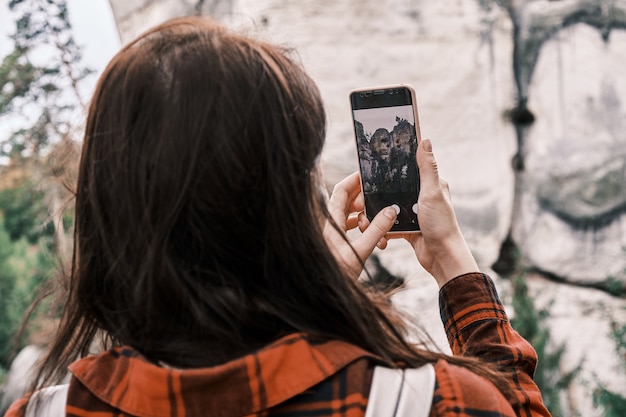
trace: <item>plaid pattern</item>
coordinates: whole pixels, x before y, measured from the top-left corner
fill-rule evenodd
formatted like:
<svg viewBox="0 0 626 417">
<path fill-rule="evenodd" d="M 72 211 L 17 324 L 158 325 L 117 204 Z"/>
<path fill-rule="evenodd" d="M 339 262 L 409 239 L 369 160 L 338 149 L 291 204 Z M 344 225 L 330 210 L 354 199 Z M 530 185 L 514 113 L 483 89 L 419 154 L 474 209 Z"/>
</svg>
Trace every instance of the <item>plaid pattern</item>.
<svg viewBox="0 0 626 417">
<path fill-rule="evenodd" d="M 217 367 L 187 370 L 161 368 L 145 361 L 138 352 L 128 347 L 118 348 L 94 357 L 83 358 L 70 366 L 73 376 L 68 396 L 67 415 L 76 417 L 153 416 L 157 417 L 230 416 L 364 417 L 376 357 L 355 346 L 339 341 L 317 342 L 304 334 L 292 334 L 255 353 Z M 447 284 L 440 292 L 441 315 L 454 354 L 475 355 L 509 370 L 513 396 L 507 399 L 489 382 L 467 370 L 440 360 L 435 364 L 436 383 L 430 416 L 550 416 L 541 401 L 541 395 L 531 377 L 536 364 L 536 355 L 532 347 L 511 328 L 491 280 L 486 275 L 475 273 L 460 277 Z M 20 416 L 23 401 L 14 404 L 5 417 Z"/>
</svg>

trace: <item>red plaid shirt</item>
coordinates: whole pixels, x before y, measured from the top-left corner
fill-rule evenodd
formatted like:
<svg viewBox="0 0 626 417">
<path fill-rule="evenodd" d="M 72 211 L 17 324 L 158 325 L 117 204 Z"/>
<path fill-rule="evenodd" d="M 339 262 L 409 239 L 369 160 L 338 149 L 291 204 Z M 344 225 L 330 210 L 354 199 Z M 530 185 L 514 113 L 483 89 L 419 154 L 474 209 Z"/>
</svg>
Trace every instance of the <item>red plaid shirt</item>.
<svg viewBox="0 0 626 417">
<path fill-rule="evenodd" d="M 163 368 L 148 362 L 136 351 L 129 347 L 117 348 L 97 356 L 84 358 L 71 365 L 72 378 L 69 389 L 66 412 L 68 416 L 82 417 L 147 416 L 169 417 L 222 416 L 364 417 L 376 357 L 358 347 L 339 341 L 316 343 L 304 334 L 291 334 L 255 353 L 213 368 L 182 370 Z M 483 274 L 475 273 L 462 276 L 448 283 L 440 292 L 441 314 L 452 350 L 455 355 L 475 355 L 509 370 L 512 396 L 507 398 L 488 381 L 465 369 L 440 360 L 435 364 L 436 380 L 430 416 L 550 416 L 532 379 L 537 357 L 532 347 L 512 329 L 490 278 Z M 21 416 L 25 399 L 15 403 L 5 417 Z"/>
</svg>

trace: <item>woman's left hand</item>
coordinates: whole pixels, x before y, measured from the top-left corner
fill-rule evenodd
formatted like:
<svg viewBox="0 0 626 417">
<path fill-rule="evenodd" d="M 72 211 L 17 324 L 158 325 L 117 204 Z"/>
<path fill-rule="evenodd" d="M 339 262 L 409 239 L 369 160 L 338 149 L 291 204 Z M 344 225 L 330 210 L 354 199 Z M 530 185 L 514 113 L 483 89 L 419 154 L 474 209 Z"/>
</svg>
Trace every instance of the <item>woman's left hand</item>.
<svg viewBox="0 0 626 417">
<path fill-rule="evenodd" d="M 336 185 L 329 200 L 328 209 L 334 221 L 341 231 L 337 231 L 328 220 L 324 227 L 324 236 L 335 256 L 352 278 L 357 279 L 362 271 L 363 263 L 372 253 L 376 246 L 383 250 L 387 245 L 386 235 L 394 224 L 397 216 L 396 210 L 392 207 L 388 207 L 380 211 L 371 222 L 368 222 L 363 213 L 364 207 L 364 200 L 361 190 L 359 173 L 355 172 Z M 362 234 L 348 243 L 346 232 L 358 227 L 362 230 Z"/>
</svg>

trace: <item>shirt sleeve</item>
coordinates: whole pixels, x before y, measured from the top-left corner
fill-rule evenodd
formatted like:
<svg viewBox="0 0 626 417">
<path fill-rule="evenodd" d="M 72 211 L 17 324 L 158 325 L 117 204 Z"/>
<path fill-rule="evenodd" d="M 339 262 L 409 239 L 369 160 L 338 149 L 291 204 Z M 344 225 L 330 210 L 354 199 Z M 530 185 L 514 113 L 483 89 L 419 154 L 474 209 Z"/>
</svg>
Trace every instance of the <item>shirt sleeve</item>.
<svg viewBox="0 0 626 417">
<path fill-rule="evenodd" d="M 506 397 L 518 416 L 551 416 L 543 403 L 540 391 L 533 379 L 537 363 L 537 354 L 531 345 L 512 328 L 503 306 L 499 298 L 494 284 L 490 277 L 481 273 L 470 273 L 456 278 L 444 285 L 440 291 L 440 313 L 451 349 L 454 355 L 473 356 L 493 364 L 507 376 L 510 383 L 511 393 Z"/>
<path fill-rule="evenodd" d="M 4 417 L 24 417 L 28 401 L 28 397 L 23 397 L 13 402 L 4 415 Z"/>
</svg>

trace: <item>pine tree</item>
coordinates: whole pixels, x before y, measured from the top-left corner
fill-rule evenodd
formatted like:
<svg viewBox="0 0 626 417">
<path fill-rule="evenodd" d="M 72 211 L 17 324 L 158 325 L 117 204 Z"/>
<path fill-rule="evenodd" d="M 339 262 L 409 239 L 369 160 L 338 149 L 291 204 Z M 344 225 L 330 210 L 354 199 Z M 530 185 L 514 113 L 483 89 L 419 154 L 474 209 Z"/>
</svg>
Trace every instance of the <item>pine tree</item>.
<svg viewBox="0 0 626 417">
<path fill-rule="evenodd" d="M 604 412 L 604 417 L 621 417 L 626 416 L 626 397 L 610 390 L 604 384 L 599 383 L 597 388 L 593 394 L 593 400 L 594 406 L 602 408 Z M 622 368 L 622 371 L 626 371 L 626 323 L 619 323 L 615 320 L 611 320 L 611 336 L 615 344 L 615 350 Z"/>
<path fill-rule="evenodd" d="M 541 391 L 545 405 L 554 417 L 559 417 L 564 415 L 563 407 L 561 403 L 561 393 L 569 388 L 573 380 L 579 373 L 581 369 L 581 363 L 566 373 L 561 372 L 561 362 L 567 346 L 563 343 L 555 347 L 552 344 L 550 330 L 544 323 L 549 317 L 549 312 L 547 308 L 537 309 L 534 302 L 528 292 L 528 288 L 525 278 L 525 274 L 518 274 L 513 280 L 513 297 L 512 302 L 515 314 L 511 321 L 512 326 L 527 340 L 531 343 L 537 353 L 538 359 L 538 365 L 534 376 L 534 380 Z"/>
</svg>

